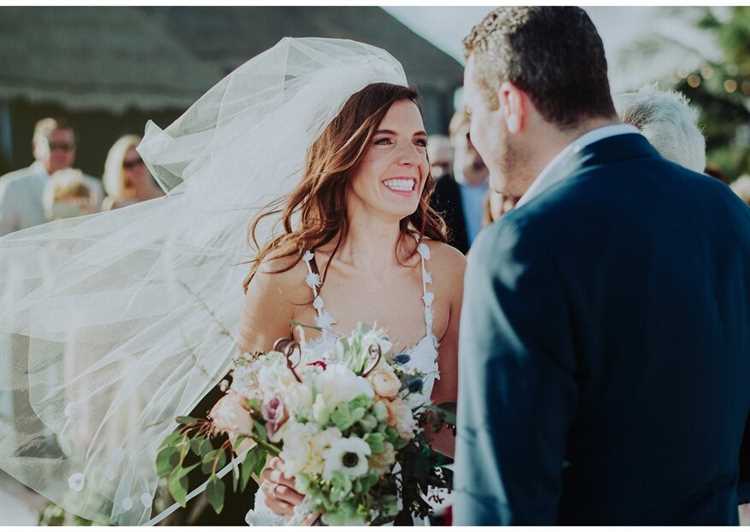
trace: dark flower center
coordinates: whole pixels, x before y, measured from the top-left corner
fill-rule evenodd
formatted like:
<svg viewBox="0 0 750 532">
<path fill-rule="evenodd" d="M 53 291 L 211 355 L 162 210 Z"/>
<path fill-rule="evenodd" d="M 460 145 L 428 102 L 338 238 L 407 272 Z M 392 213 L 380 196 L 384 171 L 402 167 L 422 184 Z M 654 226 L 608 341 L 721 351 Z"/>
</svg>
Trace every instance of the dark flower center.
<svg viewBox="0 0 750 532">
<path fill-rule="evenodd" d="M 394 357 L 394 362 L 395 362 L 400 365 L 407 364 L 410 360 L 410 356 L 407 354 L 403 353 Z"/>
<path fill-rule="evenodd" d="M 359 458 L 357 454 L 352 452 L 348 452 L 343 455 L 342 460 L 343 465 L 348 468 L 352 468 L 356 466 L 359 462 Z"/>
<path fill-rule="evenodd" d="M 422 390 L 423 386 L 423 382 L 420 378 L 417 378 L 410 380 L 407 385 L 408 388 L 410 393 L 420 393 Z"/>
</svg>

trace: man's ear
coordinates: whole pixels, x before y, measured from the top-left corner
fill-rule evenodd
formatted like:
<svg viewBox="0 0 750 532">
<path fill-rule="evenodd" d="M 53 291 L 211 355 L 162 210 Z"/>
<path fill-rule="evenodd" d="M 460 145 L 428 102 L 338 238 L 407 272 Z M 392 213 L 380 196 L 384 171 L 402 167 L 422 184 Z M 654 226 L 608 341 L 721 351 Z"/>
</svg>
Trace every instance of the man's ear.
<svg viewBox="0 0 750 532">
<path fill-rule="evenodd" d="M 501 84 L 498 92 L 500 107 L 502 112 L 502 116 L 506 123 L 507 130 L 511 133 L 519 133 L 523 128 L 526 122 L 529 102 L 526 94 L 520 89 L 511 83 L 507 81 Z"/>
</svg>

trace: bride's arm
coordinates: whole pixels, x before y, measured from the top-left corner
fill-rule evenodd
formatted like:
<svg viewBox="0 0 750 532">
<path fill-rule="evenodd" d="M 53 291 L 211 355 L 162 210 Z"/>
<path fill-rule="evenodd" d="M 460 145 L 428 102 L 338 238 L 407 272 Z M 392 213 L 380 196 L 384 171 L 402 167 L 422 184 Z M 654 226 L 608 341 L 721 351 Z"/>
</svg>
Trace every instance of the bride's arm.
<svg viewBox="0 0 750 532">
<path fill-rule="evenodd" d="M 248 287 L 240 321 L 239 344 L 241 351 L 248 353 L 270 351 L 277 339 L 290 336 L 292 322 L 295 317 L 295 310 L 310 297 L 303 281 L 305 276 L 304 267 L 301 261 L 288 271 L 277 273 L 291 263 L 291 258 L 269 260 L 262 265 Z"/>
<path fill-rule="evenodd" d="M 434 404 L 455 403 L 457 399 L 458 383 L 458 349 L 459 327 L 463 294 L 463 280 L 466 263 L 465 257 L 458 251 L 446 245 L 442 245 L 435 249 L 433 266 L 436 282 L 448 288 L 444 291 L 443 297 L 450 299 L 450 309 L 448 325 L 446 330 L 440 341 L 438 360 L 440 379 L 436 382 L 431 399 Z M 446 427 L 438 432 L 428 431 L 428 436 L 434 449 L 449 457 L 454 457 L 455 437 L 450 429 Z"/>
</svg>

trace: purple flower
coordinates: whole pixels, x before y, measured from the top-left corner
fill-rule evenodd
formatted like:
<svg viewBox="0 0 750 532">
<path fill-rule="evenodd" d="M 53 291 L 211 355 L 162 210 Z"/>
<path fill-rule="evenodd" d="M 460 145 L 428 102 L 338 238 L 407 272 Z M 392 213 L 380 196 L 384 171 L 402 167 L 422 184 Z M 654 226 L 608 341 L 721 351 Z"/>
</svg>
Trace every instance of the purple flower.
<svg viewBox="0 0 750 532">
<path fill-rule="evenodd" d="M 283 426 L 289 418 L 288 412 L 283 402 L 278 397 L 274 397 L 263 404 L 261 408 L 261 413 L 266 423 L 266 428 L 270 441 L 275 441 L 274 437 Z"/>
</svg>

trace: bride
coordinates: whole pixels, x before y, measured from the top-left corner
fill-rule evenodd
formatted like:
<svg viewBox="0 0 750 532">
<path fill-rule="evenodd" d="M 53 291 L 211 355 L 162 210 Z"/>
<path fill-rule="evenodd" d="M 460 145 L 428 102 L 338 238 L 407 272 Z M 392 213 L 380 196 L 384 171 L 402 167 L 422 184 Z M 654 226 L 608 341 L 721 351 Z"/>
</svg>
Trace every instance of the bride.
<svg viewBox="0 0 750 532">
<path fill-rule="evenodd" d="M 416 363 L 439 368 L 440 378 L 424 387 L 435 403 L 456 400 L 456 345 L 464 258 L 442 242 L 440 223 L 427 206 L 430 183 L 421 115 L 400 64 L 385 51 L 353 41 L 288 38 L 243 65 L 217 84 L 164 131 L 150 122 L 138 151 L 167 195 L 122 209 L 35 227 L 0 238 L 0 389 L 0 468 L 75 515 L 112 524 L 142 524 L 150 521 L 157 482 L 154 461 L 160 442 L 176 428 L 175 417 L 191 411 L 224 377 L 238 348 L 266 351 L 277 337 L 289 335 L 291 320 L 320 326 L 322 334 L 307 329 L 310 342 L 328 342 L 338 334 L 347 334 L 356 322 L 378 322 Z M 255 219 L 269 200 L 286 197 L 284 209 L 260 217 L 252 232 L 261 247 L 248 277 L 247 221 Z M 284 515 L 295 501 L 279 484 L 289 480 L 267 471 L 268 508 Z M 450 454 L 452 438 L 441 433 L 432 437 L 436 448 Z"/>
<path fill-rule="evenodd" d="M 311 145 L 302 179 L 283 207 L 283 223 L 289 229 L 261 249 L 249 280 L 241 322 L 241 347 L 245 352 L 269 351 L 277 338 L 290 335 L 290 323 L 314 324 L 322 331 L 316 336 L 310 333 L 310 344 L 328 343 L 353 330 L 358 322 L 376 323 L 388 331 L 398 349 L 432 376 L 422 392 L 435 403 L 455 402 L 457 393 L 457 341 L 465 260 L 462 254 L 445 243 L 440 220 L 430 209 L 428 200 L 432 185 L 426 153 L 427 138 L 414 91 L 401 85 L 381 83 L 369 85 L 351 97 L 323 134 Z M 294 490 L 294 482 L 269 468 L 263 474 L 264 505 L 279 515 L 290 515 L 303 496 Z M 452 457 L 454 436 L 446 429 L 431 437 L 434 448 Z M 299 225 L 292 229 L 291 212 L 302 212 Z"/>
</svg>

